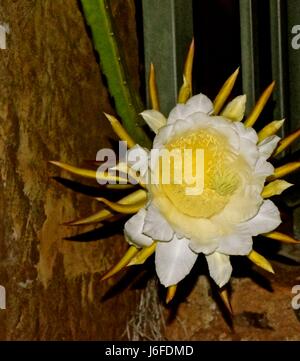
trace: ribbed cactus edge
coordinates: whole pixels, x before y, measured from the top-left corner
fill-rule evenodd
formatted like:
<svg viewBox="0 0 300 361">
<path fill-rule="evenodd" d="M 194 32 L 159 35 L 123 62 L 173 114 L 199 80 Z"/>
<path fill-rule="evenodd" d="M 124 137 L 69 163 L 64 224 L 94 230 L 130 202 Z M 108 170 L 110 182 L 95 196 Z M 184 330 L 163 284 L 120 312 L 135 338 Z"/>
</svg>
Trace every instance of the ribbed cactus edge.
<svg viewBox="0 0 300 361">
<path fill-rule="evenodd" d="M 107 79 L 110 95 L 114 98 L 116 110 L 122 121 L 124 126 L 133 139 L 142 146 L 150 146 L 150 140 L 143 128 L 144 122 L 139 114 L 144 108 L 140 97 L 136 90 L 132 87 L 126 68 L 124 57 L 122 57 L 122 51 L 114 27 L 111 9 L 109 1 L 105 0 L 81 0 L 82 5 L 85 18 L 88 25 L 91 29 L 94 46 L 100 57 L 101 69 Z"/>
</svg>

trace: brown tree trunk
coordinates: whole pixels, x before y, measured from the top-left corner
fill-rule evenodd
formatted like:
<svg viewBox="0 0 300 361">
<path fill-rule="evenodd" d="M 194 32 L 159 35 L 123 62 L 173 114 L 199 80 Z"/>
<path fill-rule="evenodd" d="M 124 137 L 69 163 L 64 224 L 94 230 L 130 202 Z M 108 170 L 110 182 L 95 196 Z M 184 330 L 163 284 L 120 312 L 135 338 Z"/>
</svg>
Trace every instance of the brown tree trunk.
<svg viewBox="0 0 300 361">
<path fill-rule="evenodd" d="M 128 290 L 104 302 L 101 298 L 111 286 L 113 282 L 99 283 L 100 275 L 116 261 L 127 247 L 122 236 L 118 235 L 87 243 L 65 241 L 64 238 L 82 231 L 61 226 L 61 223 L 97 210 L 97 203 L 87 196 L 77 194 L 54 181 L 51 176 L 61 175 L 71 179 L 69 175 L 61 172 L 46 162 L 52 159 L 60 160 L 76 165 L 82 164 L 85 159 L 95 159 L 96 151 L 105 146 L 110 146 L 109 137 L 115 138 L 102 115 L 103 111 L 112 112 L 107 91 L 103 83 L 92 45 L 76 0 L 29 0 L 17 1 L 3 0 L 0 5 L 0 20 L 9 24 L 10 30 L 7 41 L 7 50 L 0 50 L 0 214 L 0 282 L 7 290 L 7 310 L 0 310 L 0 339 L 120 339 L 138 299 L 138 291 Z M 115 17 L 130 30 L 125 34 L 130 54 L 129 68 L 138 86 L 138 58 L 136 42 L 134 3 L 130 1 L 122 1 L 122 14 L 116 9 Z"/>
<path fill-rule="evenodd" d="M 251 280 L 249 272 L 241 278 L 236 278 L 232 281 L 234 317 L 234 330 L 230 327 L 216 303 L 206 276 L 196 277 L 199 269 L 179 286 L 179 294 L 170 308 L 164 308 L 157 292 L 157 285 L 153 278 L 153 262 L 141 270 L 150 273 L 150 282 L 139 282 L 139 287 L 126 287 L 132 280 L 135 270 L 126 278 L 121 275 L 105 283 L 100 283 L 100 277 L 127 249 L 120 230 L 114 235 L 98 235 L 99 239 L 89 242 L 73 242 L 63 239 L 83 231 L 59 225 L 60 223 L 94 212 L 99 205 L 88 196 L 76 193 L 54 181 L 51 177 L 60 175 L 69 179 L 78 180 L 48 164 L 48 160 L 55 159 L 78 165 L 83 164 L 85 159 L 95 159 L 97 150 L 110 145 L 109 138 L 114 137 L 101 112 L 113 112 L 108 95 L 77 0 L 24 0 L 20 1 L 2 0 L 0 4 L 0 22 L 9 23 L 8 50 L 0 50 L 0 284 L 6 287 L 7 301 L 6 310 L 0 310 L 0 340 L 30 340 L 129 339 L 134 340 L 189 339 L 300 339 L 299 311 L 293 310 L 290 303 L 292 298 L 291 287 L 300 282 L 295 267 L 275 263 L 277 276 L 260 275 Z M 114 13 L 126 54 L 126 58 L 135 86 L 140 87 L 134 0 L 112 0 Z M 271 278 L 270 285 L 263 279 Z M 190 283 L 190 290 L 183 290 Z M 271 285 L 275 292 L 268 291 Z M 92 181 L 87 184 L 98 186 Z M 85 231 L 94 229 L 88 226 Z"/>
</svg>

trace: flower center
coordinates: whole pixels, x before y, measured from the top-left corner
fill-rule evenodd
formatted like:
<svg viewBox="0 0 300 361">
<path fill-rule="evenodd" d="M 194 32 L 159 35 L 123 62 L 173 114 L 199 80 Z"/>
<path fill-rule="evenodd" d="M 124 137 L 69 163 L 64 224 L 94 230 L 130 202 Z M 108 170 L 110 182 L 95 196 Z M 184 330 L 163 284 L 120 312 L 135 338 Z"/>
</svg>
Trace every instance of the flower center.
<svg viewBox="0 0 300 361">
<path fill-rule="evenodd" d="M 170 156 L 165 159 L 161 157 L 159 163 L 160 186 L 162 190 L 176 208 L 186 215 L 203 218 L 209 218 L 215 214 L 219 213 L 229 201 L 230 197 L 238 187 L 239 181 L 238 173 L 233 166 L 235 156 L 230 150 L 229 144 L 225 137 L 212 130 L 198 130 L 198 131 L 180 136 L 168 143 L 165 147 Z M 169 178 L 164 176 L 169 172 Z"/>
</svg>

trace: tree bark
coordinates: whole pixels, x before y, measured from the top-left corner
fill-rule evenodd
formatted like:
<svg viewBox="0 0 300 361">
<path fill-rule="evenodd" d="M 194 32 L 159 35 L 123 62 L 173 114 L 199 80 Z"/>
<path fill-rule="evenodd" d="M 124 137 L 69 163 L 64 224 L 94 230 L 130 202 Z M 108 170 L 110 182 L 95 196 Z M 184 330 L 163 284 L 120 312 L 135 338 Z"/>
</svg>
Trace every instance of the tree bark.
<svg viewBox="0 0 300 361">
<path fill-rule="evenodd" d="M 296 266 L 274 262 L 276 273 L 275 277 L 249 267 L 246 263 L 237 265 L 232 284 L 232 300 L 234 315 L 232 321 L 219 307 L 215 290 L 208 281 L 204 258 L 197 263 L 192 274 L 180 283 L 175 300 L 168 308 L 163 306 L 164 291 L 155 281 L 153 261 L 105 283 L 100 282 L 101 274 L 117 261 L 126 249 L 121 226 L 106 234 L 99 233 L 89 242 L 74 242 L 64 239 L 84 230 L 62 226 L 63 222 L 87 215 L 99 208 L 99 204 L 86 195 L 75 192 L 54 181 L 53 176 L 60 176 L 77 181 L 78 179 L 49 165 L 48 160 L 58 160 L 81 166 L 86 159 L 94 160 L 97 150 L 111 146 L 110 138 L 116 139 L 103 115 L 103 111 L 112 113 L 113 109 L 80 8 L 77 0 L 26 0 L 18 1 L 2 0 L 0 4 L 0 22 L 9 23 L 8 50 L 0 50 L 0 271 L 0 284 L 6 287 L 7 301 L 6 310 L 0 310 L 0 340 L 114 340 L 124 339 L 139 340 L 221 340 L 240 339 L 263 340 L 300 339 L 299 310 L 292 310 L 292 286 L 300 283 Z M 136 87 L 140 88 L 139 69 L 140 65 L 138 52 L 134 0 L 112 0 L 114 14 L 131 76 Z M 135 276 L 139 271 L 141 275 L 134 286 Z M 96 182 L 84 182 L 96 188 Z M 85 227 L 84 231 L 94 230 L 94 227 Z"/>
<path fill-rule="evenodd" d="M 10 32 L 7 41 L 7 50 L 1 50 L 0 65 L 0 203 L 0 282 L 7 290 L 7 309 L 0 311 L 0 338 L 9 340 L 68 339 L 121 339 L 138 297 L 138 291 L 128 290 L 104 302 L 101 298 L 111 286 L 113 282 L 99 283 L 100 275 L 116 262 L 127 247 L 120 234 L 91 242 L 72 242 L 63 239 L 83 230 L 64 227 L 61 223 L 90 213 L 100 206 L 89 197 L 75 193 L 54 181 L 51 176 L 60 175 L 70 179 L 78 179 L 58 170 L 46 162 L 54 159 L 77 165 L 83 164 L 86 159 L 94 160 L 98 149 L 110 146 L 109 138 L 115 138 L 101 112 L 113 112 L 107 90 L 103 83 L 92 45 L 77 0 L 32 0 L 16 1 L 3 0 L 0 6 L 0 20 L 9 24 Z M 122 3 L 123 14 L 115 13 L 118 21 L 131 29 L 125 36 L 131 56 L 127 58 L 132 76 L 138 86 L 138 56 L 136 43 L 134 3 L 128 0 Z M 97 182 L 89 182 L 92 186 L 97 186 Z"/>
</svg>

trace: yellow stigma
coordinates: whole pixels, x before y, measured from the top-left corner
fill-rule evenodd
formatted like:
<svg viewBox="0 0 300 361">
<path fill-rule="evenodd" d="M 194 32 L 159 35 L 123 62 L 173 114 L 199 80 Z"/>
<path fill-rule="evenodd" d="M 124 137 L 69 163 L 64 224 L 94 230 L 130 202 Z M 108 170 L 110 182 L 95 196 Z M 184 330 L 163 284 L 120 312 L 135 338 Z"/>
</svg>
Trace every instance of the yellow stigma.
<svg viewBox="0 0 300 361">
<path fill-rule="evenodd" d="M 159 174 L 160 186 L 163 192 L 178 210 L 183 213 L 190 216 L 200 218 L 208 218 L 220 212 L 227 204 L 231 196 L 239 186 L 239 177 L 233 166 L 234 158 L 229 146 L 228 141 L 221 135 L 212 130 L 199 130 L 192 133 L 186 134 L 174 139 L 166 145 L 166 149 L 173 154 L 181 155 L 181 162 L 175 157 L 170 156 L 166 162 L 161 156 L 159 164 Z M 193 188 L 197 190 L 200 183 L 202 177 L 202 187 L 201 191 L 193 195 L 186 190 Z M 170 173 L 169 182 L 162 181 L 166 172 Z M 188 173 L 192 175 L 187 182 L 186 171 L 188 169 Z M 181 176 L 181 182 L 178 182 L 178 171 Z M 202 158 L 198 157 L 202 152 Z"/>
</svg>

